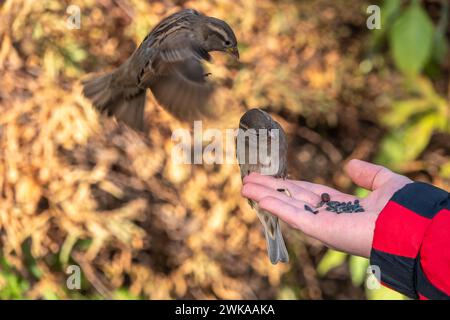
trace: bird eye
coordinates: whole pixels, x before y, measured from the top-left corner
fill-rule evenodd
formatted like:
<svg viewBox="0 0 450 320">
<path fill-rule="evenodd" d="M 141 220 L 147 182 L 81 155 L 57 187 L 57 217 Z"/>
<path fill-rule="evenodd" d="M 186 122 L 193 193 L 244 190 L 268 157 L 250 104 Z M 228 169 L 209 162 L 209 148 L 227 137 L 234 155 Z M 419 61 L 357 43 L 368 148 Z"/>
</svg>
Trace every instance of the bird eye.
<svg viewBox="0 0 450 320">
<path fill-rule="evenodd" d="M 225 45 L 228 46 L 232 45 L 231 44 L 231 42 L 227 40 L 226 42 L 225 40 Z"/>
</svg>

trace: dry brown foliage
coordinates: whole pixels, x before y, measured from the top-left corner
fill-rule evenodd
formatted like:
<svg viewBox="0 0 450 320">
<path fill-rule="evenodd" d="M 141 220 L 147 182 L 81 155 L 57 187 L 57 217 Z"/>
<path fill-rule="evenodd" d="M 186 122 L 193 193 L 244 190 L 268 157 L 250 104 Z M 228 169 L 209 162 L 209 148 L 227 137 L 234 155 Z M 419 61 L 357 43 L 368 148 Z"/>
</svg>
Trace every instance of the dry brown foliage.
<svg viewBox="0 0 450 320">
<path fill-rule="evenodd" d="M 374 108 L 384 108 L 396 94 L 392 88 L 397 76 L 389 71 L 368 77 L 360 72 L 355 59 L 361 55 L 363 34 L 352 29 L 364 21 L 363 1 L 356 1 L 351 9 L 345 1 L 256 1 L 172 1 L 106 0 L 46 1 L 7 0 L 0 11 L 0 253 L 19 275 L 30 283 L 26 298 L 43 298 L 51 291 L 61 298 L 93 297 L 98 294 L 107 298 L 121 298 L 117 291 L 124 287 L 132 296 L 154 299 L 187 298 L 229 299 L 280 298 L 364 297 L 362 291 L 349 285 L 347 270 L 340 270 L 334 279 L 319 281 L 315 267 L 324 250 L 321 244 L 291 231 L 287 237 L 292 257 L 292 264 L 272 266 L 267 259 L 265 244 L 257 218 L 240 194 L 241 182 L 237 165 L 174 165 L 170 158 L 172 149 L 171 132 L 182 125 L 155 104 L 149 93 L 146 114 L 149 131 L 140 135 L 113 120 L 98 116 L 82 96 L 79 81 L 90 72 L 98 72 L 119 65 L 162 17 L 184 6 L 227 20 L 234 28 L 241 43 L 242 62 L 238 64 L 215 54 L 215 64 L 210 66 L 216 82 L 223 86 L 219 93 L 220 107 L 228 112 L 219 126 L 235 128 L 240 114 L 248 107 L 267 107 L 278 116 L 291 138 L 291 176 L 331 183 L 344 189 L 351 186 L 339 169 L 348 157 L 370 158 L 380 131 L 371 122 Z M 68 264 L 80 264 L 86 281 L 80 294 L 66 290 L 64 269 Z M 65 9 L 70 4 L 80 5 L 82 12 L 81 30 L 67 30 Z M 330 140 L 319 131 L 331 127 Z M 30 270 L 30 255 L 37 271 Z"/>
</svg>

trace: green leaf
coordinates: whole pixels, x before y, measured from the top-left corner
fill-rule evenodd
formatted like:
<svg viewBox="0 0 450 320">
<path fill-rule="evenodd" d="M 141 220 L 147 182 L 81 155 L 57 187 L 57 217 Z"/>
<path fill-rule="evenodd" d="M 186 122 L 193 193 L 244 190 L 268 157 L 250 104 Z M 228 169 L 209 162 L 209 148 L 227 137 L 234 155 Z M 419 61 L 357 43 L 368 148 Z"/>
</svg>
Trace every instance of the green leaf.
<svg viewBox="0 0 450 320">
<path fill-rule="evenodd" d="M 87 56 L 87 52 L 76 43 L 70 42 L 66 44 L 65 44 L 64 48 L 60 48 L 65 58 L 70 60 L 70 62 L 74 63 L 78 63 L 83 61 Z"/>
<path fill-rule="evenodd" d="M 30 272 L 36 279 L 40 279 L 42 277 L 43 273 L 41 269 L 39 267 L 36 260 L 32 254 L 31 249 L 31 238 L 27 238 L 22 244 L 22 249 L 24 254 L 24 258 L 25 264 Z"/>
<path fill-rule="evenodd" d="M 367 273 L 367 269 L 369 265 L 369 260 L 365 258 L 357 256 L 350 256 L 349 265 L 352 283 L 356 286 L 360 286 L 364 281 L 366 277 Z"/>
<path fill-rule="evenodd" d="M 300 291 L 298 287 L 291 287 L 285 286 L 281 288 L 280 289 L 277 294 L 277 300 L 298 300 L 302 298 L 299 291 Z"/>
<path fill-rule="evenodd" d="M 376 162 L 389 167 L 395 170 L 400 170 L 402 164 L 409 161 L 416 159 L 419 154 L 425 149 L 428 144 L 432 134 L 435 129 L 440 117 L 437 113 L 432 113 L 422 117 L 417 121 L 405 127 L 392 132 L 389 134 L 382 140 L 381 145 L 380 152 L 376 160 Z"/>
<path fill-rule="evenodd" d="M 320 276 L 324 276 L 326 274 L 332 269 L 341 265 L 345 262 L 347 255 L 346 253 L 341 252 L 330 249 L 325 253 L 325 254 L 317 267 L 317 271 Z"/>
<path fill-rule="evenodd" d="M 435 99 L 436 109 L 436 126 L 435 124 L 436 129 L 445 132 L 446 130 L 449 134 L 450 132 L 450 105 L 448 101 L 444 98 L 442 97 L 438 97 Z"/>
<path fill-rule="evenodd" d="M 424 112 L 430 110 L 431 106 L 429 101 L 424 99 L 412 99 L 399 101 L 393 103 L 391 111 L 386 114 L 382 119 L 383 123 L 390 127 L 397 127 L 402 125 L 406 123 L 410 117 L 418 113 Z"/>
<path fill-rule="evenodd" d="M 390 44 L 395 64 L 399 70 L 408 75 L 416 75 L 421 72 L 430 57 L 433 44 L 434 27 L 430 19 L 424 10 L 417 4 L 413 3 L 398 19 L 394 24 L 390 32 Z"/>
<path fill-rule="evenodd" d="M 89 249 L 93 241 L 92 239 L 81 239 L 77 241 L 76 245 L 77 249 L 82 250 L 80 251 L 85 251 Z"/>
<path fill-rule="evenodd" d="M 381 29 L 373 29 L 373 35 L 371 47 L 376 51 L 378 51 L 385 40 L 387 31 L 389 31 L 392 25 L 395 21 L 399 14 L 400 10 L 401 0 L 385 0 L 381 7 Z"/>
<path fill-rule="evenodd" d="M 403 300 L 407 299 L 406 297 L 399 293 L 393 290 L 383 286 L 378 289 L 370 290 L 366 290 L 366 294 L 369 300 Z"/>
<path fill-rule="evenodd" d="M 68 263 L 72 250 L 78 239 L 78 236 L 75 234 L 69 234 L 66 238 L 61 248 L 59 256 L 59 261 L 60 259 L 61 264 L 65 265 Z"/>
<path fill-rule="evenodd" d="M 381 7 L 381 29 L 376 29 L 372 32 L 374 32 L 374 42 L 375 46 L 379 46 L 381 42 L 385 39 L 386 30 L 389 30 L 395 19 L 398 15 L 401 3 L 401 0 L 385 0 Z"/>
<path fill-rule="evenodd" d="M 449 11 L 450 6 L 448 1 L 443 1 L 442 6 L 440 12 L 440 17 L 436 29 L 434 40 L 434 44 L 433 57 L 435 61 L 439 64 L 443 64 L 447 55 L 448 51 L 448 42 L 446 38 L 446 31 L 448 27 Z"/>
<path fill-rule="evenodd" d="M 25 293 L 30 287 L 29 283 L 18 275 L 16 273 L 6 260 L 4 256 L 2 256 L 0 251 L 0 300 L 21 299 L 25 299 Z"/>
<path fill-rule="evenodd" d="M 46 300 L 59 300 L 59 298 L 57 294 L 49 289 L 45 289 L 43 292 L 43 298 Z"/>
<path fill-rule="evenodd" d="M 419 155 L 427 146 L 430 140 L 436 125 L 436 114 L 431 114 L 426 116 L 421 119 L 415 124 L 409 127 L 405 132 L 404 140 L 404 144 L 406 148 L 405 153 L 406 160 L 412 160 L 416 159 Z"/>
<path fill-rule="evenodd" d="M 113 293 L 114 299 L 119 300 L 139 300 L 142 298 L 129 292 L 129 290 L 125 288 L 119 288 Z"/>
<path fill-rule="evenodd" d="M 375 160 L 375 162 L 381 165 L 386 166 L 394 170 L 398 170 L 399 164 L 405 161 L 403 139 L 402 140 L 403 130 L 398 130 L 390 133 L 383 138 L 380 145 L 380 150 Z"/>
<path fill-rule="evenodd" d="M 359 198 L 363 198 L 367 197 L 370 193 L 370 191 L 366 189 L 359 187 L 357 187 L 354 193 L 354 195 L 358 197 Z"/>
<path fill-rule="evenodd" d="M 430 79 L 422 76 L 421 77 L 405 79 L 407 80 L 405 81 L 406 89 L 413 95 L 418 95 L 426 99 L 432 100 L 439 96 L 438 95 L 435 90 L 433 84 Z"/>
<path fill-rule="evenodd" d="M 401 4 L 401 0 L 385 0 L 381 8 L 382 16 L 381 14 L 382 29 L 387 28 L 389 28 L 391 24 L 392 24 L 395 17 L 399 12 L 399 11 Z"/>
<path fill-rule="evenodd" d="M 445 33 L 440 30 L 436 30 L 434 41 L 433 57 L 437 63 L 442 64 L 444 63 L 446 56 L 447 58 L 448 48 L 448 43 L 446 38 Z"/>
</svg>

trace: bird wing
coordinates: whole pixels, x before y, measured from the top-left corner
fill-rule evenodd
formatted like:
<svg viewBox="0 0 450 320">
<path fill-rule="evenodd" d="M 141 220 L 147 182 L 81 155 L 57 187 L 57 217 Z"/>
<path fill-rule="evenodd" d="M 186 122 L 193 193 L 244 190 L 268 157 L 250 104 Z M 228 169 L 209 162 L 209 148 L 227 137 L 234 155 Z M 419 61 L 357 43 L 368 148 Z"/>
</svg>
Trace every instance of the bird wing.
<svg viewBox="0 0 450 320">
<path fill-rule="evenodd" d="M 187 30 L 178 30 L 178 32 L 174 31 L 165 38 L 160 45 L 158 53 L 152 61 L 146 65 L 139 75 L 139 87 L 150 88 L 157 101 L 171 113 L 178 118 L 184 120 L 193 120 L 196 116 L 208 114 L 208 101 L 213 91 L 213 85 L 206 80 L 205 71 L 202 65 L 202 60 L 210 60 L 211 58 L 208 52 L 202 48 Z"/>
</svg>

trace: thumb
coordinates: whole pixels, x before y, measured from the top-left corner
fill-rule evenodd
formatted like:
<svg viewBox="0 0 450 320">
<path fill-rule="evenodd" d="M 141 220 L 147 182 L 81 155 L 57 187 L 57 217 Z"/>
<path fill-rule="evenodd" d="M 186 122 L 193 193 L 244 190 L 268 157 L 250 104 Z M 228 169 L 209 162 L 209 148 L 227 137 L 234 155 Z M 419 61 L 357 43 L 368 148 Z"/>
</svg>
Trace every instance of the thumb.
<svg viewBox="0 0 450 320">
<path fill-rule="evenodd" d="M 353 182 L 359 186 L 369 190 L 375 190 L 381 186 L 396 174 L 382 166 L 359 160 L 355 159 L 349 161 L 345 168 L 345 170 Z"/>
</svg>

